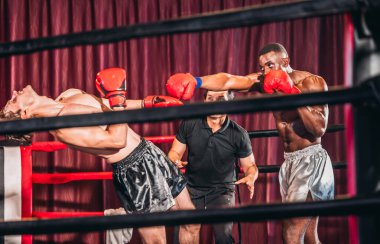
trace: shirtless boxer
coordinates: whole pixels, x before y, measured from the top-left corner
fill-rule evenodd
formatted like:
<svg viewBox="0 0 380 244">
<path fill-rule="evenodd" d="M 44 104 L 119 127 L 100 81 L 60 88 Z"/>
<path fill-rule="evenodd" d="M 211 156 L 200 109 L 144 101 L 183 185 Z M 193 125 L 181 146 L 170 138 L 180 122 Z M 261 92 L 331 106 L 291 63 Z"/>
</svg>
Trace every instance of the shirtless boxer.
<svg viewBox="0 0 380 244">
<path fill-rule="evenodd" d="M 126 124 L 118 124 L 116 125 L 58 129 L 50 132 L 59 140 L 78 150 L 100 156 L 113 166 L 113 180 L 115 188 L 126 212 L 131 213 L 159 212 L 169 210 L 195 209 L 186 190 L 186 180 L 178 169 L 166 156 L 160 149 L 137 134 Z M 103 99 L 75 90 L 69 90 L 60 95 L 56 100 L 44 96 L 40 96 L 29 86 L 25 87 L 21 92 L 13 92 L 12 98 L 3 109 L 3 117 L 11 119 L 15 116 L 24 119 L 35 117 L 47 117 L 80 114 L 96 113 L 110 110 L 107 104 L 114 110 L 125 110 L 125 88 L 117 86 L 125 82 L 125 72 L 121 69 L 109 69 L 98 73 L 97 78 L 98 89 L 103 89 L 102 93 L 110 100 Z M 156 227 L 142 228 L 138 230 L 144 243 L 166 243 L 165 227 Z M 180 228 L 180 242 L 185 243 L 199 243 L 199 225 L 185 225 Z M 110 93 L 116 93 L 116 96 L 109 96 Z"/>
<path fill-rule="evenodd" d="M 327 153 L 321 146 L 321 138 L 326 130 L 328 118 L 328 105 L 302 107 L 292 110 L 273 112 L 280 137 L 284 144 L 284 152 L 285 161 L 281 167 L 279 178 L 283 202 L 289 202 L 313 200 L 323 200 L 334 199 L 334 178 L 331 161 Z M 178 73 L 170 77 L 166 85 L 168 91 L 172 96 L 186 100 L 191 98 L 195 89 L 200 88 L 217 91 L 226 90 L 235 90 L 244 92 L 253 91 L 258 91 L 270 94 L 294 94 L 327 91 L 327 85 L 323 78 L 305 71 L 293 70 L 289 64 L 290 60 L 284 47 L 276 42 L 265 46 L 259 53 L 259 64 L 262 72 L 241 76 L 221 73 L 199 77 L 195 77 L 190 74 Z M 296 218 L 285 220 L 283 224 L 283 238 L 285 243 L 320 243 L 317 232 L 318 217 Z"/>
</svg>

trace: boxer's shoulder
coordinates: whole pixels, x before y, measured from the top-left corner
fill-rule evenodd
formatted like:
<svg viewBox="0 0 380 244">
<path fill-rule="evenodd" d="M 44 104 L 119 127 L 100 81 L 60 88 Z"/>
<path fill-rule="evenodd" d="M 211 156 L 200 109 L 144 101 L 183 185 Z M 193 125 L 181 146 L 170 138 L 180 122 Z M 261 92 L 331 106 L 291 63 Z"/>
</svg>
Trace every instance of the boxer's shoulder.
<svg viewBox="0 0 380 244">
<path fill-rule="evenodd" d="M 71 104 L 77 104 L 94 107 L 102 109 L 102 104 L 103 106 L 101 99 L 91 94 L 83 93 L 79 93 L 68 97 L 63 100 L 59 101 L 62 103 Z"/>
<path fill-rule="evenodd" d="M 301 91 L 305 90 L 320 91 L 327 90 L 327 86 L 325 80 L 320 76 L 304 71 L 293 71 L 295 72 L 293 80 L 297 87 L 301 89 Z"/>
</svg>

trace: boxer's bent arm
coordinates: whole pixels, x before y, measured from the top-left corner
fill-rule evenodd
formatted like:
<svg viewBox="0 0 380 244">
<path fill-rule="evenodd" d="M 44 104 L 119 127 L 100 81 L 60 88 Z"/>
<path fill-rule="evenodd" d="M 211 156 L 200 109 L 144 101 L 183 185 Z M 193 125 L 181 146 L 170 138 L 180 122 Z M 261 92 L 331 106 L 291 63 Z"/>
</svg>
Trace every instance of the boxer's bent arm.
<svg viewBox="0 0 380 244">
<path fill-rule="evenodd" d="M 124 124 L 118 125 L 112 125 L 106 130 L 104 130 L 100 127 L 84 127 L 78 128 L 62 129 L 55 131 L 55 135 L 58 140 L 65 143 L 78 147 L 85 147 L 89 149 L 102 149 L 106 150 L 115 149 L 121 149 L 126 147 L 126 134 L 127 129 L 123 129 L 128 126 Z"/>
<path fill-rule="evenodd" d="M 328 119 L 328 105 L 320 105 L 318 106 L 310 106 L 302 107 L 297 109 L 299 115 L 307 131 L 316 137 L 322 137 L 326 131 Z M 323 78 L 317 76 L 313 76 L 305 79 L 302 84 L 302 92 L 319 92 L 328 90 L 327 86 Z"/>
<path fill-rule="evenodd" d="M 219 73 L 205 76 L 201 76 L 202 82 L 201 88 L 202 88 L 215 91 L 232 90 L 241 91 L 247 91 L 251 88 L 254 83 L 259 82 L 258 78 L 258 74 L 252 74 L 245 76 L 239 76 L 233 75 L 226 73 Z"/>
<path fill-rule="evenodd" d="M 128 124 L 116 124 L 114 125 L 110 125 L 105 129 L 99 126 L 87 127 L 60 129 L 55 131 L 55 135 L 57 139 L 65 143 L 80 147 L 86 147 L 94 149 L 121 149 L 126 147 L 127 141 Z M 77 104 L 66 104 L 59 114 L 59 116 L 67 115 L 95 113 L 99 112 L 99 109 L 94 107 Z"/>
<path fill-rule="evenodd" d="M 85 147 L 81 147 L 70 144 L 69 143 L 65 143 L 67 146 L 73 149 L 88 153 L 95 155 L 101 155 L 104 157 L 106 157 L 108 155 L 113 155 L 119 152 L 121 150 L 119 149 L 103 149 L 105 148 L 100 149 Z M 52 134 L 54 135 L 55 134 L 51 132 L 51 134 Z"/>
</svg>

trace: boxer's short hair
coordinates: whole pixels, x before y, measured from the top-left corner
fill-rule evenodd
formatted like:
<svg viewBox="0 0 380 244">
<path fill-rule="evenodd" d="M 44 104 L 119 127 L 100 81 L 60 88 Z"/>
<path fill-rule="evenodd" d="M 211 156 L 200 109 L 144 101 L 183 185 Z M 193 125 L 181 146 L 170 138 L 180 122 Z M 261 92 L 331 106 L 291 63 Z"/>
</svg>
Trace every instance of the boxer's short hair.
<svg viewBox="0 0 380 244">
<path fill-rule="evenodd" d="M 5 137 L 6 141 L 8 141 L 18 143 L 22 145 L 30 144 L 32 140 L 32 134 L 6 134 Z M 0 112 L 0 122 L 10 121 L 17 120 L 21 119 L 20 113 L 9 113 L 5 114 L 3 109 L 1 109 Z"/>
<path fill-rule="evenodd" d="M 282 44 L 278 43 L 272 43 L 268 44 L 261 49 L 258 54 L 260 56 L 267 53 L 272 52 L 270 51 L 279 52 L 285 54 L 287 57 L 288 55 L 288 54 L 285 48 Z"/>
</svg>

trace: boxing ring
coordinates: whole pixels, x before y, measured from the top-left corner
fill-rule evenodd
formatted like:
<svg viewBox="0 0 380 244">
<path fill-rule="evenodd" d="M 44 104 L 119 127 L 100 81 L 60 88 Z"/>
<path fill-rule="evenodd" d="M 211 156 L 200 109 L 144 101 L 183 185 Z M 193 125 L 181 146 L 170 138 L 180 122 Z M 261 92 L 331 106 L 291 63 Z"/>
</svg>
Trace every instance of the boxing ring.
<svg viewBox="0 0 380 244">
<path fill-rule="evenodd" d="M 32 184 L 42 184 L 63 183 L 73 180 L 107 180 L 112 178 L 109 172 L 51 174 L 33 174 L 31 170 L 31 151 L 49 152 L 64 149 L 65 145 L 54 142 L 44 142 L 21 147 L 22 161 L 29 164 L 23 165 L 22 206 L 22 217 L 57 218 L 61 219 L 10 221 L 0 223 L 0 235 L 24 235 L 23 243 L 31 242 L 31 234 L 41 234 L 95 231 L 135 227 L 144 227 L 162 225 L 170 226 L 194 223 L 212 223 L 230 221 L 240 221 L 253 222 L 307 216 L 337 216 L 358 215 L 360 221 L 356 223 L 355 218 L 350 217 L 350 238 L 353 243 L 366 243 L 380 240 L 380 234 L 376 229 L 380 221 L 380 217 L 375 214 L 380 205 L 379 185 L 380 177 L 377 173 L 380 166 L 380 154 L 374 145 L 378 145 L 376 138 L 380 138 L 378 127 L 380 120 L 379 106 L 380 100 L 380 68 L 376 67 L 374 72 L 363 73 L 367 70 L 354 70 L 353 78 L 356 86 L 325 92 L 275 97 L 271 96 L 210 104 L 192 104 L 181 107 L 157 108 L 94 114 L 31 119 L 7 122 L 0 122 L 0 134 L 25 133 L 63 128 L 110 124 L 156 122 L 193 118 L 212 114 L 223 113 L 234 114 L 251 112 L 276 111 L 310 105 L 353 103 L 353 108 L 346 108 L 345 113 L 347 148 L 347 164 L 348 176 L 352 178 L 349 187 L 350 198 L 329 201 L 305 203 L 271 204 L 250 206 L 219 210 L 215 209 L 143 214 L 133 214 L 126 216 L 102 216 L 103 212 L 58 213 L 54 212 L 32 212 Z M 146 36 L 199 31 L 254 25 L 289 19 L 301 18 L 347 12 L 352 12 L 355 26 L 359 34 L 355 42 L 355 64 L 360 67 L 374 59 L 371 54 L 379 54 L 379 47 L 367 43 L 380 43 L 375 20 L 379 20 L 380 3 L 376 1 L 322 1 L 293 1 L 286 3 L 265 5 L 208 15 L 127 27 L 15 42 L 0 45 L 0 56 L 6 56 L 77 45 L 105 43 Z M 166 143 L 173 141 L 173 136 L 156 138 L 155 143 Z M 259 172 L 275 172 L 277 168 L 270 169 L 262 167 Z M 269 131 L 266 136 L 270 136 L 277 132 Z M 366 26 L 360 16 L 367 20 Z M 336 167 L 345 167 L 340 162 Z"/>
<path fill-rule="evenodd" d="M 92 180 L 112 180 L 112 172 L 84 172 L 62 173 L 33 173 L 32 170 L 33 161 L 32 152 L 52 152 L 67 149 L 67 145 L 56 141 L 52 141 L 48 142 L 34 142 L 29 146 L 20 146 L 21 156 L 21 162 L 23 171 L 21 175 L 23 184 L 22 191 L 22 200 L 23 212 L 22 217 L 25 218 L 35 217 L 40 218 L 45 218 L 70 217 L 74 216 L 78 217 L 83 216 L 101 216 L 105 214 L 102 212 L 34 212 L 32 206 L 32 184 L 65 184 L 73 181 Z M 248 132 L 251 138 L 257 138 L 274 136 L 278 136 L 277 130 L 265 130 L 259 131 Z M 145 139 L 156 144 L 170 143 L 174 140 L 175 136 L 171 135 L 172 136 L 167 136 L 145 137 Z M 280 165 L 258 165 L 259 173 L 276 173 L 280 170 Z M 339 132 L 344 130 L 343 125 L 333 125 L 328 127 L 327 133 Z M 346 162 L 334 162 L 333 165 L 334 169 L 346 169 Z M 240 169 L 240 173 L 243 173 L 242 169 Z M 185 172 L 184 168 L 181 172 Z"/>
<path fill-rule="evenodd" d="M 41 219 L 60 218 L 78 217 L 99 216 L 105 216 L 104 211 L 88 212 L 45 212 L 33 211 L 33 205 L 32 184 L 65 184 L 73 181 L 94 180 L 112 180 L 112 172 L 84 172 L 62 173 L 33 173 L 32 169 L 33 161 L 33 152 L 43 152 L 48 153 L 68 149 L 67 145 L 57 141 L 47 141 L 45 142 L 34 142 L 30 145 L 17 147 L 15 146 L 11 147 L 13 152 L 8 153 L 10 159 L 4 160 L 4 164 L 14 168 L 14 159 L 20 155 L 20 168 L 21 173 L 17 176 L 21 178 L 21 204 L 22 208 L 21 215 L 21 219 L 26 219 L 37 218 Z M 251 139 L 267 137 L 278 137 L 278 130 L 264 130 L 248 132 Z M 167 136 L 146 137 L 144 138 L 156 144 L 171 143 L 175 139 L 175 135 Z M 282 165 L 266 165 L 262 166 L 258 165 L 259 173 L 277 173 Z M 327 128 L 327 133 L 339 132 L 344 130 L 344 125 L 332 125 Z M 346 169 L 346 162 L 333 162 L 333 169 Z M 32 243 L 32 235 L 23 235 L 21 243 Z M 14 174 L 8 178 L 17 178 Z M 239 173 L 243 173 L 242 168 Z M 14 218 L 18 216 L 12 214 Z"/>
</svg>

